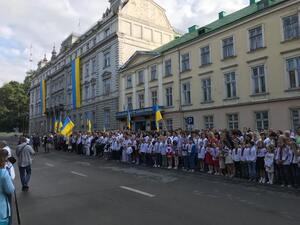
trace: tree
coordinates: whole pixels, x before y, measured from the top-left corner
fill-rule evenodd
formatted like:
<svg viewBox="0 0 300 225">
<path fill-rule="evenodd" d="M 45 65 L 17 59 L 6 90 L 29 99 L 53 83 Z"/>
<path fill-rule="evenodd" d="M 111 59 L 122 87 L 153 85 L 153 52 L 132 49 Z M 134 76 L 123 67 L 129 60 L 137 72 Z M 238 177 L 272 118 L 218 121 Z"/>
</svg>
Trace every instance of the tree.
<svg viewBox="0 0 300 225">
<path fill-rule="evenodd" d="M 0 88 L 0 131 L 11 132 L 15 128 L 19 128 L 20 131 L 25 132 L 28 130 L 28 122 L 29 100 L 29 94 L 28 96 L 30 85 L 31 79 L 31 75 L 29 72 L 23 83 L 15 82 L 17 81 L 12 81 L 6 84 Z"/>
</svg>

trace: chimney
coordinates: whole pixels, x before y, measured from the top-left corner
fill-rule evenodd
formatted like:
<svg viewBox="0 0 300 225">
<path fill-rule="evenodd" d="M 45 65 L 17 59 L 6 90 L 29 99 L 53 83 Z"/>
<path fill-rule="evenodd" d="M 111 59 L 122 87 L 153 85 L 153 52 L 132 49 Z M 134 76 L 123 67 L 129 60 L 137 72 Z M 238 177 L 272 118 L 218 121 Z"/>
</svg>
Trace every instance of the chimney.
<svg viewBox="0 0 300 225">
<path fill-rule="evenodd" d="M 226 12 L 225 11 L 221 11 L 220 13 L 219 11 L 219 19 L 221 19 L 225 17 L 226 16 Z"/>
<path fill-rule="evenodd" d="M 256 4 L 259 0 L 250 0 L 250 5 Z"/>
<path fill-rule="evenodd" d="M 197 30 L 199 27 L 198 25 L 194 25 L 188 28 L 188 32 L 191 33 Z"/>
</svg>

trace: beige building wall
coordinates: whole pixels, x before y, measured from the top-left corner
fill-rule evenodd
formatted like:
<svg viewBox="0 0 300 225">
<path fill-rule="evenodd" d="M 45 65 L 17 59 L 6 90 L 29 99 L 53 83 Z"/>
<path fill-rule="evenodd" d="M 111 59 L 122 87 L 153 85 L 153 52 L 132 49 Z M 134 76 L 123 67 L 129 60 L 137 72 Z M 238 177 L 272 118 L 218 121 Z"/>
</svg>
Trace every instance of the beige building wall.
<svg viewBox="0 0 300 225">
<path fill-rule="evenodd" d="M 291 114 L 291 109 L 300 109 L 300 88 L 289 88 L 289 79 L 286 69 L 286 59 L 300 56 L 300 38 L 284 41 L 283 32 L 283 17 L 297 14 L 300 21 L 300 0 L 290 0 L 251 16 L 246 19 L 238 20 L 233 24 L 179 46 L 175 46 L 167 52 L 152 56 L 141 54 L 130 60 L 126 66 L 121 72 L 120 79 L 120 93 L 121 99 L 118 110 L 122 112 L 126 104 L 126 96 L 133 95 L 133 109 L 138 109 L 137 100 L 137 94 L 143 92 L 148 98 L 152 88 L 160 87 L 160 99 L 159 104 L 164 107 L 164 120 L 172 120 L 173 128 L 185 128 L 185 118 L 194 117 L 194 124 L 191 128 L 200 129 L 205 127 L 204 116 L 212 115 L 214 127 L 219 128 L 228 128 L 228 114 L 238 114 L 238 128 L 248 127 L 253 129 L 257 129 L 255 112 L 268 111 L 268 127 L 276 129 L 293 129 Z M 155 64 L 159 66 L 158 80 L 149 82 L 145 79 L 145 84 L 135 87 L 136 79 L 132 88 L 126 88 L 126 81 L 128 74 L 137 79 L 138 71 L 145 70 L 149 79 L 150 67 Z M 265 93 L 253 94 L 252 67 L 264 65 L 266 89 Z M 262 26 L 263 38 L 263 47 L 254 51 L 250 51 L 249 30 L 258 26 Z M 226 98 L 225 78 L 224 73 L 235 72 L 237 93 L 234 98 Z M 234 45 L 234 56 L 223 60 L 222 40 L 233 35 Z M 204 103 L 202 80 L 206 78 L 211 78 L 212 96 L 212 101 Z M 208 45 L 210 49 L 211 63 L 202 67 L 200 49 Z M 183 93 L 182 86 L 185 82 L 191 85 L 191 104 L 183 105 Z M 187 52 L 189 56 L 190 70 L 181 73 L 181 57 Z M 167 87 L 173 87 L 173 107 L 166 107 L 166 95 L 165 91 Z M 165 63 L 169 58 L 172 62 L 172 75 L 165 77 Z M 152 107 L 147 98 L 145 107 Z"/>
</svg>

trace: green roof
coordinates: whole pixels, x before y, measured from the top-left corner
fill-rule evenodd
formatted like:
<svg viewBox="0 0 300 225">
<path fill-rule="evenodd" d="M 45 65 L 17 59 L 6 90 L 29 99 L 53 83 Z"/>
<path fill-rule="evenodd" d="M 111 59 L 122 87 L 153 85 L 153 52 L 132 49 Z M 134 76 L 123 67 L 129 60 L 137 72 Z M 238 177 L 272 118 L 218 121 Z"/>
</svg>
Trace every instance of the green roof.
<svg viewBox="0 0 300 225">
<path fill-rule="evenodd" d="M 203 37 L 208 34 L 215 31 L 225 27 L 231 24 L 246 18 L 258 12 L 263 11 L 273 6 L 288 0 L 262 0 L 260 1 L 252 4 L 240 10 L 228 15 L 224 16 L 224 17 L 213 22 L 192 32 L 184 34 L 184 35 L 162 46 L 155 50 L 153 51 L 157 52 L 162 53 L 180 45 L 195 39 Z M 269 5 L 265 7 L 261 9 L 260 9 L 259 5 L 266 1 Z M 206 29 L 203 33 L 199 31 L 202 29 Z"/>
</svg>

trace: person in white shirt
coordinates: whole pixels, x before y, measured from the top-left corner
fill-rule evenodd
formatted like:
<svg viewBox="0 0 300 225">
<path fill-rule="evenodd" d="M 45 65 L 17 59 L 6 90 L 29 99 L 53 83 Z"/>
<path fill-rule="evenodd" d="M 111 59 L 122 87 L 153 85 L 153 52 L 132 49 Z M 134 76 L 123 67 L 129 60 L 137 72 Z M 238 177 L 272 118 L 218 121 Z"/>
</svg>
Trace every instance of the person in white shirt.
<svg viewBox="0 0 300 225">
<path fill-rule="evenodd" d="M 272 185 L 274 181 L 274 162 L 275 156 L 274 151 L 274 147 L 273 145 L 269 145 L 267 148 L 267 153 L 265 155 L 264 160 L 265 170 L 267 174 L 268 180 L 268 182 L 267 183 Z"/>
<path fill-rule="evenodd" d="M 248 164 L 249 177 L 249 181 L 256 181 L 256 167 L 257 153 L 257 149 L 254 142 L 252 140 L 250 143 L 250 149 L 248 153 L 248 155 L 246 155 L 247 164 Z"/>
<path fill-rule="evenodd" d="M 11 150 L 6 141 L 1 141 L 0 144 L 0 149 L 2 149 L 6 151 L 7 152 L 7 156 L 8 160 L 6 162 L 5 168 L 7 169 L 10 175 L 13 180 L 15 179 L 15 172 L 13 164 L 9 161 L 9 158 L 13 156 L 12 155 Z"/>
<path fill-rule="evenodd" d="M 250 145 L 248 144 L 245 145 L 244 143 L 238 146 L 241 147 L 240 166 L 241 164 L 241 177 L 247 179 L 249 178 L 248 165 L 247 160 L 247 156 L 250 150 Z"/>
<path fill-rule="evenodd" d="M 267 151 L 265 147 L 266 146 L 262 140 L 259 140 L 257 143 L 257 157 L 256 164 L 257 168 L 259 175 L 258 173 L 259 179 L 259 183 L 265 183 L 265 168 L 264 161 L 265 155 Z"/>
<path fill-rule="evenodd" d="M 232 151 L 232 156 L 234 164 L 235 170 L 235 177 L 241 178 L 241 163 L 240 165 L 241 157 L 241 148 L 238 144 L 237 141 L 234 145 L 234 149 Z"/>
</svg>

